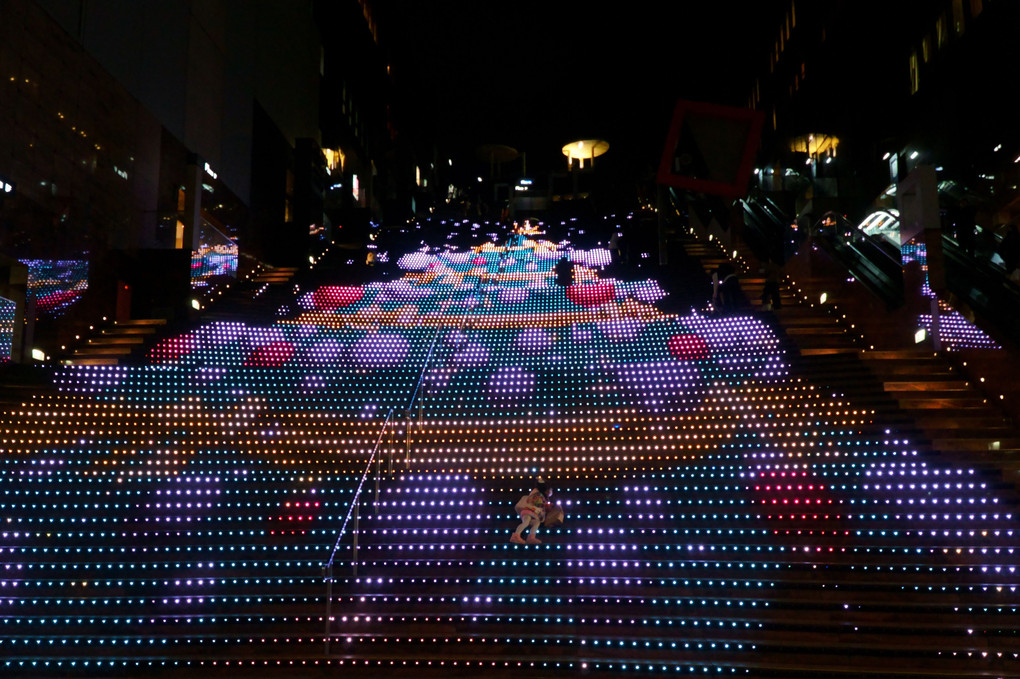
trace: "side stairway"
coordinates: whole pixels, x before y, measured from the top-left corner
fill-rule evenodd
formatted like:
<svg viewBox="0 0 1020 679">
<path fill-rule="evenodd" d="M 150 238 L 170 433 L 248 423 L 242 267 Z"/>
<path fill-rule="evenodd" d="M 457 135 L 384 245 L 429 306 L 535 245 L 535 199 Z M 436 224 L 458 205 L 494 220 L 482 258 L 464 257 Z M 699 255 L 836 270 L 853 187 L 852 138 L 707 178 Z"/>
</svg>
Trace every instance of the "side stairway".
<svg viewBox="0 0 1020 679">
<path fill-rule="evenodd" d="M 65 363 L 76 365 L 117 365 L 132 358 L 137 358 L 139 354 L 153 338 L 167 323 L 166 319 L 159 318 L 123 320 L 101 329 L 99 333 L 87 339 L 85 343 L 74 349 L 71 355 L 65 359 Z"/>
<path fill-rule="evenodd" d="M 215 301 L 204 315 L 205 320 L 238 320 L 271 322 L 276 319 L 280 309 L 292 298 L 290 288 L 297 269 L 293 267 L 264 268 L 243 285 L 232 286 L 224 297 Z M 159 335 L 169 330 L 167 320 L 162 318 L 142 318 L 118 322 L 103 328 L 75 349 L 63 362 L 70 365 L 116 365 L 138 359 Z"/>
<path fill-rule="evenodd" d="M 856 403 L 873 408 L 878 422 L 908 437 L 920 447 L 961 463 L 977 464 L 1000 472 L 1005 481 L 1020 489 L 1020 430 L 1006 418 L 989 396 L 967 376 L 951 355 L 923 349 L 877 350 L 868 348 L 852 323 L 815 300 L 809 300 L 787 282 L 781 288 L 782 306 L 762 313 L 786 339 L 792 362 L 802 374 L 811 376 L 812 381 L 845 394 Z M 764 279 L 756 271 L 745 271 L 741 279 L 742 287 L 753 308 L 759 307 Z M 689 247 L 701 256 L 706 270 L 713 270 L 726 257 L 717 244 L 698 242 Z"/>
<path fill-rule="evenodd" d="M 232 286 L 221 299 L 217 299 L 203 314 L 205 320 L 212 321 L 221 320 L 226 321 L 271 322 L 278 319 L 281 309 L 287 311 L 293 300 L 294 278 L 298 271 L 297 267 L 265 267 L 244 283 Z"/>
</svg>

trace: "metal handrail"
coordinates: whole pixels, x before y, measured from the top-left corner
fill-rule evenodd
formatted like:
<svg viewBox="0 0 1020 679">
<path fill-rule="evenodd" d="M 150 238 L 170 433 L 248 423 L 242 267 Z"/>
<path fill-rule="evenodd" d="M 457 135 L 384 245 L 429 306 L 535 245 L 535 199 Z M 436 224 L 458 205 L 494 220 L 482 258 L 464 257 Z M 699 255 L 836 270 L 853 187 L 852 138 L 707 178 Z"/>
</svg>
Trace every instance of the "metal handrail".
<svg viewBox="0 0 1020 679">
<path fill-rule="evenodd" d="M 946 286 L 953 293 L 976 313 L 976 326 L 999 338 L 1003 337 L 1015 344 L 1020 344 L 1020 287 L 1004 274 L 1004 269 L 985 259 L 969 255 L 948 235 L 942 234 L 946 265 Z"/>
<path fill-rule="evenodd" d="M 889 306 L 896 307 L 903 303 L 902 263 L 890 253 L 888 243 L 880 237 L 868 234 L 854 227 L 851 222 L 836 213 L 826 213 L 815 226 L 814 230 L 820 233 L 819 241 L 836 256 L 852 275 Z M 827 216 L 835 219 L 836 227 L 829 232 L 821 232 L 818 226 Z"/>
<path fill-rule="evenodd" d="M 336 557 L 348 525 L 353 517 L 354 525 L 352 531 L 352 576 L 357 577 L 358 536 L 360 513 L 360 495 L 374 463 L 376 467 L 375 500 L 375 509 L 378 514 L 379 496 L 379 483 L 381 475 L 381 464 L 378 454 L 379 448 L 387 431 L 391 432 L 391 443 L 395 408 L 391 408 L 387 413 L 373 449 L 355 492 L 328 560 L 323 567 L 323 574 L 327 584 L 324 642 L 324 652 L 328 657 L 331 639 L 333 571 Z M 418 419 L 420 424 L 424 402 L 424 393 L 423 386 L 426 373 L 432 362 L 441 330 L 437 326 L 406 408 L 407 419 L 405 464 L 409 463 L 411 440 L 411 416 L 416 400 L 419 405 Z M 497 264 L 497 270 L 501 270 L 510 248 L 505 248 Z M 393 466 L 392 444 L 386 472 L 392 474 Z M 474 287 L 473 292 L 477 292 L 484 280 L 480 276 Z M 464 314 L 465 318 L 473 309 L 466 309 Z M 461 326 L 465 325 L 462 319 Z"/>
<path fill-rule="evenodd" d="M 418 420 L 419 426 L 423 415 L 424 399 L 424 383 L 427 370 L 431 366 L 436 352 L 436 347 L 441 333 L 438 327 L 434 335 L 417 381 L 410 397 L 406 411 L 410 421 L 416 401 L 418 405 Z M 507 241 L 499 259 L 496 263 L 496 271 L 502 271 L 505 259 L 509 256 L 509 245 L 512 239 L 512 235 Z M 466 318 L 477 308 L 483 308 L 483 303 L 474 308 L 464 309 L 459 326 L 462 328 L 466 327 Z M 484 278 L 480 275 L 473 288 L 472 293 L 478 293 L 484 282 Z M 410 451 L 410 436 L 408 436 L 408 456 Z"/>
<path fill-rule="evenodd" d="M 357 503 L 356 501 L 362 489 L 364 483 L 371 469 L 372 464 L 377 461 L 378 450 L 384 436 L 390 424 L 395 409 L 391 408 L 388 412 L 372 450 L 370 457 L 355 492 L 354 497 L 346 515 L 339 534 L 330 555 L 327 566 L 332 565 L 341 542 L 345 529 L 351 518 L 352 511 L 356 513 Z M 378 492 L 378 484 L 376 490 Z M 376 499 L 378 499 L 378 493 Z"/>
<path fill-rule="evenodd" d="M 375 501 L 375 509 L 378 514 L 380 466 L 378 452 L 386 432 L 391 423 L 394 411 L 391 407 L 386 416 L 367 464 L 356 489 L 351 504 L 345 517 L 328 561 L 323 569 L 327 585 L 325 628 L 325 652 L 328 656 L 330 639 L 333 572 L 336 554 L 353 514 L 354 527 L 352 531 L 353 539 L 353 576 L 357 575 L 358 530 L 360 509 L 360 494 L 374 462 L 376 466 Z M 390 472 L 392 469 L 392 459 L 389 465 Z"/>
</svg>

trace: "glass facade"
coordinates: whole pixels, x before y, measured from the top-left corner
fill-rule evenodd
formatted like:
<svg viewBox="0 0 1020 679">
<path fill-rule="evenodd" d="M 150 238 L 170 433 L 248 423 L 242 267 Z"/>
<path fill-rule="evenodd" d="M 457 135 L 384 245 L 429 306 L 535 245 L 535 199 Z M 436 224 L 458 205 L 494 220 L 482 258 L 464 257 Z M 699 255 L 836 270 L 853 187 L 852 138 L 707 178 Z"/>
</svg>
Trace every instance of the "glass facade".
<svg viewBox="0 0 1020 679">
<path fill-rule="evenodd" d="M 237 244 L 214 227 L 206 220 L 202 220 L 199 229 L 199 246 L 192 254 L 191 282 L 193 288 L 207 287 L 219 279 L 225 278 L 236 279 L 239 254 Z"/>
<path fill-rule="evenodd" d="M 137 197 L 154 178 L 147 168 L 151 155 L 159 150 L 158 126 L 126 91 L 92 59 L 82 58 L 80 47 L 32 2 L 6 2 L 0 29 L 0 159 L 4 164 L 3 173 L 16 183 L 17 191 L 5 201 L 0 236 L 6 254 L 22 258 L 67 258 L 86 250 L 131 246 L 131 226 L 142 218 Z"/>
<path fill-rule="evenodd" d="M 87 259 L 52 260 L 47 259 L 27 259 L 22 261 L 28 268 L 28 298 L 34 301 L 37 316 L 54 318 L 62 315 L 69 307 L 78 302 L 88 286 L 89 263 Z"/>
</svg>

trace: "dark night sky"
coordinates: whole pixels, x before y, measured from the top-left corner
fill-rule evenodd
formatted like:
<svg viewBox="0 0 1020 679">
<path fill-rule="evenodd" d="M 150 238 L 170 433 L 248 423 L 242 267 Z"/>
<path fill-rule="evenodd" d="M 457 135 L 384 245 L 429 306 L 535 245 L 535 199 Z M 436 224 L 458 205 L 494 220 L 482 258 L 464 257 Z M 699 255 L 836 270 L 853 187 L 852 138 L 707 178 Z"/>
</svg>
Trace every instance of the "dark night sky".
<svg viewBox="0 0 1020 679">
<path fill-rule="evenodd" d="M 439 139 L 466 148 L 482 143 L 504 143 L 538 157 L 578 138 L 597 137 L 610 141 L 610 153 L 659 154 L 677 97 L 744 106 L 754 73 L 758 72 L 778 31 L 778 19 L 789 5 L 788 0 L 694 2 L 690 0 L 634 0 L 603 5 L 593 1 L 561 0 L 394 0 L 382 6 L 383 41 L 392 49 L 397 76 L 410 93 L 409 114 L 431 126 Z"/>
</svg>

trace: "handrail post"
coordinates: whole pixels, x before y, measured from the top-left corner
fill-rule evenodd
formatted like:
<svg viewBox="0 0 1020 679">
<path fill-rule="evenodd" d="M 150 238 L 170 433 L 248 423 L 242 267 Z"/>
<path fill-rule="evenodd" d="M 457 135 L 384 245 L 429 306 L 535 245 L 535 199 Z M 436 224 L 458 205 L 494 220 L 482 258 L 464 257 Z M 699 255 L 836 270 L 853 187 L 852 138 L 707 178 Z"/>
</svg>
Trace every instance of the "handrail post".
<svg viewBox="0 0 1020 679">
<path fill-rule="evenodd" d="M 937 353 L 941 351 L 941 328 L 940 311 L 937 297 L 932 297 L 930 306 L 931 310 L 931 334 L 934 351 Z"/>
<path fill-rule="evenodd" d="M 423 414 L 424 396 L 423 392 L 418 399 L 418 413 L 417 420 L 419 435 L 420 437 L 423 427 Z"/>
<path fill-rule="evenodd" d="M 413 419 L 412 411 L 407 411 L 405 418 L 405 440 L 406 444 L 405 461 L 405 467 L 409 466 L 410 462 L 411 442 L 411 430 Z"/>
<path fill-rule="evenodd" d="M 333 564 L 332 561 L 326 566 L 326 578 L 327 582 L 326 603 L 325 628 L 324 639 L 324 655 L 328 657 L 330 652 L 331 630 L 332 617 L 331 613 L 333 581 Z"/>
<path fill-rule="evenodd" d="M 357 578 L 358 562 L 358 547 L 359 525 L 360 503 L 359 498 L 355 497 L 354 514 L 353 539 L 353 557 L 352 561 L 353 571 L 353 576 Z"/>
<path fill-rule="evenodd" d="M 376 455 L 375 464 L 375 493 L 374 502 L 375 514 L 379 515 L 379 499 L 380 487 L 381 465 L 381 461 L 378 455 Z"/>
<path fill-rule="evenodd" d="M 390 437 L 387 456 L 388 460 L 388 475 L 393 475 L 393 460 L 395 447 L 394 436 L 394 429 L 392 424 L 389 431 Z"/>
</svg>

